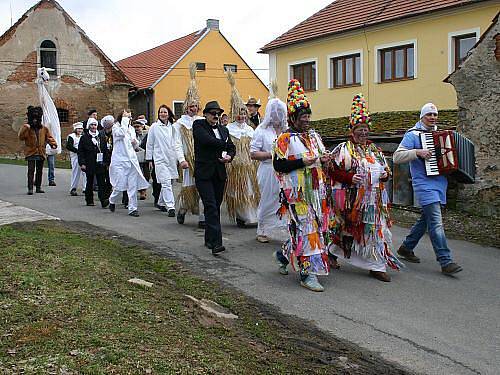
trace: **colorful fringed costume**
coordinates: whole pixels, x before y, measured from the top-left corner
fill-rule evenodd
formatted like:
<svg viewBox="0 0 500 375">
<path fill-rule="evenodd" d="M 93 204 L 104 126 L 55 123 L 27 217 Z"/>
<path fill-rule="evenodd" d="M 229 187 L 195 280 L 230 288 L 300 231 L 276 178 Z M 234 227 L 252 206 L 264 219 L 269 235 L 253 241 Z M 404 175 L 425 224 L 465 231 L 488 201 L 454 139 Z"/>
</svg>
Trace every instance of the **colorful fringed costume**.
<svg viewBox="0 0 500 375">
<path fill-rule="evenodd" d="M 329 209 L 327 202 L 327 187 L 322 167 L 319 158 L 325 152 L 325 148 L 319 135 L 313 130 L 303 133 L 298 133 L 288 130 L 278 137 L 274 150 L 274 157 L 276 161 L 283 159 L 291 161 L 301 159 L 305 157 L 315 157 L 319 159 L 314 164 L 293 170 L 288 173 L 277 173 L 281 188 L 280 197 L 281 206 L 278 212 L 279 217 L 288 216 L 288 224 L 289 238 L 283 245 L 283 254 L 292 265 L 294 269 L 300 271 L 302 275 L 325 275 L 329 273 L 328 256 L 325 235 L 328 228 Z"/>
</svg>

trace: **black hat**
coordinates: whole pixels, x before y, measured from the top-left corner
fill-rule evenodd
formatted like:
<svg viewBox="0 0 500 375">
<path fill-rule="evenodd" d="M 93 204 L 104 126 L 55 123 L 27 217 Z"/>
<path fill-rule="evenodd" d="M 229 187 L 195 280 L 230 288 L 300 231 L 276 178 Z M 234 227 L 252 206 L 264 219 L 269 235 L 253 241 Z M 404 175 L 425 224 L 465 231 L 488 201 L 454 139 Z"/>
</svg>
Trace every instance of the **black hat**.
<svg viewBox="0 0 500 375">
<path fill-rule="evenodd" d="M 211 102 L 207 102 L 203 111 L 203 114 L 212 110 L 219 110 L 221 115 L 224 111 L 219 105 L 217 101 L 209 101 Z"/>
<path fill-rule="evenodd" d="M 96 110 L 98 109 L 93 108 L 89 109 L 88 113 L 87 111 L 88 116 L 90 116 L 94 113 L 98 111 Z"/>
</svg>

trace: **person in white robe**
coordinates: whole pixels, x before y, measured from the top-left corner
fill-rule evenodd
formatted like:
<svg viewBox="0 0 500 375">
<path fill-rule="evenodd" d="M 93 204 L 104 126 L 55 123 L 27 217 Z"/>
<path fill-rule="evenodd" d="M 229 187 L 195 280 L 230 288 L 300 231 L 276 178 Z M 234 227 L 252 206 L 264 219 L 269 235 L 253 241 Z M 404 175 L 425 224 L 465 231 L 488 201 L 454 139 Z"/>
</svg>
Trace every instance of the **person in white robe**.
<svg viewBox="0 0 500 375">
<path fill-rule="evenodd" d="M 189 166 L 184 157 L 180 134 L 173 125 L 174 116 L 171 110 L 165 105 L 160 105 L 158 112 L 158 120 L 151 125 L 148 134 L 146 149 L 146 160 L 154 163 L 156 178 L 157 182 L 161 184 L 161 188 L 158 205 L 162 211 L 167 212 L 169 217 L 175 217 L 175 200 L 172 185 L 172 180 L 179 177 L 177 166 L 177 162 L 183 170 L 187 169 Z"/>
<path fill-rule="evenodd" d="M 143 176 L 135 151 L 139 146 L 138 142 L 136 138 L 135 129 L 130 125 L 131 113 L 125 110 L 117 119 L 112 129 L 113 145 L 110 168 L 109 167 L 110 181 L 113 189 L 109 199 L 110 204 L 109 208 L 113 213 L 119 196 L 121 201 L 121 192 L 126 191 L 128 196 L 128 212 L 130 216 L 139 217 L 137 202 L 137 191 L 148 188 L 149 184 Z"/>
<path fill-rule="evenodd" d="M 72 171 L 71 179 L 70 196 L 78 196 L 77 189 L 81 177 L 82 184 L 81 182 L 82 192 L 85 190 L 86 182 L 86 174 L 81 169 L 78 163 L 78 146 L 84 130 L 83 123 L 81 122 L 76 122 L 73 126 L 74 131 L 68 135 L 66 145 L 67 150 L 70 152 L 70 156 Z"/>
<path fill-rule="evenodd" d="M 256 240 L 262 243 L 267 243 L 272 235 L 280 237 L 280 231 L 284 233 L 287 224 L 285 220 L 278 218 L 277 213 L 280 207 L 279 197 L 280 189 L 280 185 L 275 173 L 272 163 L 272 151 L 277 138 L 287 127 L 287 111 L 286 104 L 277 98 L 273 98 L 267 103 L 265 116 L 263 121 L 255 130 L 250 146 L 251 158 L 259 161 L 259 166 L 257 172 L 257 177 L 260 193 L 260 199 L 257 213 L 258 217 L 257 235 Z"/>
</svg>

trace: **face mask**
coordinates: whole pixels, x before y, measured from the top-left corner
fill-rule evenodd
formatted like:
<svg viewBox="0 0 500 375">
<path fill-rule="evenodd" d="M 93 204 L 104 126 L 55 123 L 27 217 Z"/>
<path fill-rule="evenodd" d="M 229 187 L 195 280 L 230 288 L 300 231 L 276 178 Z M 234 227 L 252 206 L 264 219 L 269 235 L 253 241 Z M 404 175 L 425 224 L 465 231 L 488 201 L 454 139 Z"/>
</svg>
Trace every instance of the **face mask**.
<svg viewBox="0 0 500 375">
<path fill-rule="evenodd" d="M 126 117 L 123 117 L 121 121 L 121 125 L 124 126 L 128 126 L 130 123 L 130 118 Z"/>
</svg>

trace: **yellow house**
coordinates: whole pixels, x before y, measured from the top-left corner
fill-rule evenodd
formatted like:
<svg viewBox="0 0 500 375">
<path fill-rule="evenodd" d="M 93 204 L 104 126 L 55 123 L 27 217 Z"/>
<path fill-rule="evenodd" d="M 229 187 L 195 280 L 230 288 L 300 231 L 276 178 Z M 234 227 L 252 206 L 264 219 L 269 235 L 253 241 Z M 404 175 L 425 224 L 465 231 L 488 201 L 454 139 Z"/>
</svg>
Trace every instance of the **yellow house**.
<svg viewBox="0 0 500 375">
<path fill-rule="evenodd" d="M 189 75 L 189 66 L 193 61 L 197 66 L 197 79 L 202 106 L 208 101 L 215 100 L 228 112 L 231 89 L 226 77 L 225 71 L 229 69 L 233 71 L 237 87 L 244 101 L 250 96 L 259 98 L 264 107 L 267 102 L 268 89 L 222 34 L 219 30 L 219 20 L 209 19 L 205 28 L 159 46 L 116 62 L 138 89 L 130 93 L 129 102 L 134 115 L 145 114 L 150 123 L 156 120 L 159 106 L 165 104 L 172 108 L 178 118 L 182 113 L 182 106 L 190 80 Z"/>
<path fill-rule="evenodd" d="M 290 78 L 297 78 L 302 82 L 311 102 L 314 120 L 345 116 L 349 114 L 352 99 L 355 94 L 361 92 L 365 94 L 371 112 L 411 111 L 419 110 L 424 103 L 432 101 L 441 109 L 456 109 L 456 94 L 452 86 L 443 82 L 444 78 L 458 67 L 498 12 L 500 1 L 462 0 L 436 0 L 418 1 L 398 0 L 388 1 L 370 0 L 354 2 L 347 0 L 337 0 L 261 48 L 261 52 L 269 55 L 270 79 L 276 79 L 283 98 Z"/>
</svg>

